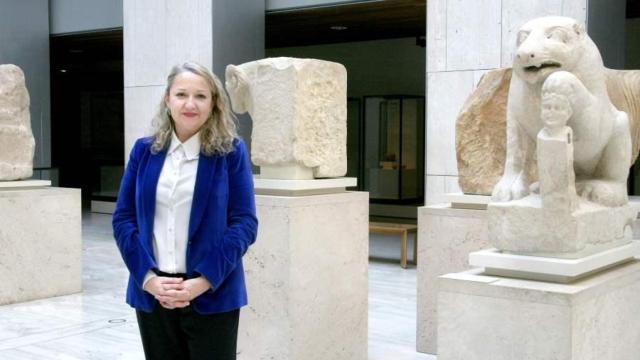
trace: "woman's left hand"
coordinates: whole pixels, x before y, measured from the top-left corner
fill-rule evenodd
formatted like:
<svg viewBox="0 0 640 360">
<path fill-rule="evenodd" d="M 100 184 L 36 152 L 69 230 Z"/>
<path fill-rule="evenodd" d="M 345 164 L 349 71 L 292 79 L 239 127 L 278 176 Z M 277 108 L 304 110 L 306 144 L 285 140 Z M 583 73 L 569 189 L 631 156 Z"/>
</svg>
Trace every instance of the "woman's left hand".
<svg viewBox="0 0 640 360">
<path fill-rule="evenodd" d="M 201 276 L 196 278 L 185 280 L 180 284 L 182 288 L 167 291 L 168 295 L 163 297 L 160 302 L 162 306 L 169 309 L 178 308 L 182 308 L 188 306 L 192 300 L 199 296 L 206 291 L 211 288 L 211 285 L 205 277 Z"/>
</svg>

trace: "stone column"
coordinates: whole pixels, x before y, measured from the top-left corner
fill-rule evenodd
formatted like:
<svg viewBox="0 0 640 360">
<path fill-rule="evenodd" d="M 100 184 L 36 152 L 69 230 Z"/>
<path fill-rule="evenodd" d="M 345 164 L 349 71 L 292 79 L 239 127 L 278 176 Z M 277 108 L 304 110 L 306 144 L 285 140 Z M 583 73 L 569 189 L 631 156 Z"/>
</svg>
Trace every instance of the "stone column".
<svg viewBox="0 0 640 360">
<path fill-rule="evenodd" d="M 488 70 L 503 67 L 509 67 L 515 50 L 515 36 L 519 27 L 532 18 L 550 15 L 560 15 L 572 17 L 584 22 L 587 18 L 587 0 L 545 0 L 529 2 L 516 0 L 429 0 L 427 4 L 427 96 L 426 198 L 426 205 L 442 202 L 442 193 L 459 191 L 457 180 L 457 167 L 455 149 L 455 123 L 458 113 L 467 97 L 472 92 L 480 78 Z"/>
<path fill-rule="evenodd" d="M 150 134 L 151 121 L 163 94 L 167 75 L 173 65 L 190 60 L 198 62 L 212 69 L 224 84 L 224 69 L 228 63 L 240 63 L 258 59 L 264 56 L 264 2 L 249 0 L 191 0 L 187 1 L 173 0 L 127 0 L 123 2 L 125 114 L 125 161 L 128 157 L 131 147 L 137 138 Z M 248 139 L 247 127 L 248 119 L 240 124 L 241 134 Z"/>
</svg>

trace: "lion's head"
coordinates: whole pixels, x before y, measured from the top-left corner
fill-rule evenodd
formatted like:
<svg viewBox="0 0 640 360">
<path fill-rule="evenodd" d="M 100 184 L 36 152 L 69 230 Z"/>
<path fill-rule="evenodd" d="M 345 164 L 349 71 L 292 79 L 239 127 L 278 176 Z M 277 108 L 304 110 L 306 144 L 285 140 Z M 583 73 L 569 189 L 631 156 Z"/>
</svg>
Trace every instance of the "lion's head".
<svg viewBox="0 0 640 360">
<path fill-rule="evenodd" d="M 518 76 L 528 83 L 533 84 L 541 84 L 551 73 L 561 70 L 573 72 L 578 64 L 582 59 L 586 49 L 595 46 L 586 33 L 583 25 L 571 18 L 555 16 L 534 19 L 522 26 L 517 35 L 517 50 L 513 62 L 513 69 Z"/>
</svg>

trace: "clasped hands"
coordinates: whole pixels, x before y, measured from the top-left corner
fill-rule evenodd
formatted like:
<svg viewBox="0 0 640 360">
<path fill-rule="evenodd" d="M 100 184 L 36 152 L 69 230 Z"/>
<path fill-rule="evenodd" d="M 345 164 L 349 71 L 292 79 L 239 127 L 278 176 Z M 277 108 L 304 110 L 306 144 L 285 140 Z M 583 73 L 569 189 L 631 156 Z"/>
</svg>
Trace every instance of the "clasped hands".
<svg viewBox="0 0 640 360">
<path fill-rule="evenodd" d="M 153 295 L 164 308 L 168 309 L 183 308 L 189 305 L 191 301 L 212 287 L 207 279 L 201 276 L 196 278 L 185 280 L 181 278 L 176 278 L 159 276 L 155 276 L 147 281 L 144 286 L 144 290 Z"/>
</svg>

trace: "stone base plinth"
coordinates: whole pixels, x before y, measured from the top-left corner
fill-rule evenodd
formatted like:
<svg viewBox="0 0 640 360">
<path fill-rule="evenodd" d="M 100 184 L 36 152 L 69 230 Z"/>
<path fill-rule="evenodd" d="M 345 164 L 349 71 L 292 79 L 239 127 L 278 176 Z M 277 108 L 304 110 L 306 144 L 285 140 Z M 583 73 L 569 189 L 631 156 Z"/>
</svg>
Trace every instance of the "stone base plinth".
<svg viewBox="0 0 640 360">
<path fill-rule="evenodd" d="M 432 354 L 437 354 L 437 319 L 436 302 L 438 289 L 437 280 L 439 276 L 452 272 L 458 272 L 469 268 L 468 261 L 468 253 L 489 247 L 487 232 L 486 210 L 455 209 L 445 205 L 433 205 L 435 206 L 419 207 L 418 212 L 418 228 L 419 234 L 417 275 L 417 351 Z"/>
<path fill-rule="evenodd" d="M 256 201 L 259 222 L 258 239 L 244 257 L 245 272 L 250 304 L 241 311 L 238 351 L 240 360 L 276 359 L 281 360 L 367 360 L 368 286 L 368 194 L 361 192 L 346 192 L 341 194 L 289 197 L 258 195 Z"/>
<path fill-rule="evenodd" d="M 474 267 L 481 267 L 485 269 L 483 274 L 553 282 L 568 283 L 602 270 L 630 260 L 640 255 L 640 241 L 630 241 L 629 243 L 584 257 L 575 259 L 568 259 L 532 256 L 505 253 L 495 249 L 488 249 L 474 252 L 469 255 L 469 264 Z"/>
<path fill-rule="evenodd" d="M 480 269 L 446 275 L 440 278 L 438 300 L 438 360 L 512 360 L 517 359 L 540 360 L 636 360 L 640 351 L 640 313 L 637 306 L 640 295 L 640 262 L 635 260 L 569 284 L 559 284 L 479 275 Z"/>
<path fill-rule="evenodd" d="M 26 189 L 4 188 L 0 193 L 0 271 L 3 275 L 3 284 L 0 288 L 0 305 L 80 292 L 82 288 L 81 277 L 81 198 L 79 189 L 51 188 L 34 188 Z"/>
<path fill-rule="evenodd" d="M 568 258 L 579 258 L 628 243 L 633 237 L 632 226 L 637 217 L 637 212 L 632 206 L 606 207 L 580 198 L 575 212 L 560 208 L 556 209 L 543 206 L 543 200 L 539 195 L 533 194 L 521 199 L 500 203 L 490 203 L 487 208 L 489 232 L 492 246 L 501 250 L 526 255 Z"/>
</svg>

